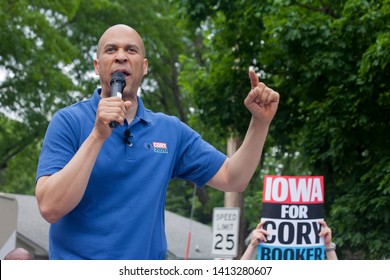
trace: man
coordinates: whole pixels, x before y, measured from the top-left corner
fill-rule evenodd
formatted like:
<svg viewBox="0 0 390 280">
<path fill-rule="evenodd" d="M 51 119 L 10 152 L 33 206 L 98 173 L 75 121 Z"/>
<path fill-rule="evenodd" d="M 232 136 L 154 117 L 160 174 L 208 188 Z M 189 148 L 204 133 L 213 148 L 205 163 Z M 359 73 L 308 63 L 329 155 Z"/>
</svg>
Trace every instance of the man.
<svg viewBox="0 0 390 280">
<path fill-rule="evenodd" d="M 135 30 L 125 25 L 115 25 L 105 31 L 99 41 L 93 67 L 100 80 L 101 89 L 96 89 L 92 98 L 60 110 L 54 116 L 47 130 L 37 170 L 36 196 L 42 216 L 52 224 L 50 228 L 50 259 L 164 259 L 166 255 L 166 243 L 164 227 L 164 207 L 167 184 L 174 177 L 193 181 L 200 187 L 206 184 L 223 191 L 243 192 L 258 164 L 271 121 L 277 110 L 279 94 L 258 81 L 256 74 L 251 70 L 250 79 L 252 88 L 244 102 L 253 115 L 247 133 L 240 149 L 229 159 L 205 141 L 194 131 L 174 117 L 152 112 L 145 107 L 136 93 L 148 68 L 143 41 Z M 124 72 L 126 84 L 122 97 L 111 97 L 110 79 L 114 72 Z M 114 121 L 120 125 L 113 129 L 108 124 Z"/>
<path fill-rule="evenodd" d="M 4 258 L 4 260 L 33 260 L 34 258 L 32 254 L 30 252 L 23 248 L 16 248 L 14 249 L 8 253 L 7 254 Z"/>
</svg>

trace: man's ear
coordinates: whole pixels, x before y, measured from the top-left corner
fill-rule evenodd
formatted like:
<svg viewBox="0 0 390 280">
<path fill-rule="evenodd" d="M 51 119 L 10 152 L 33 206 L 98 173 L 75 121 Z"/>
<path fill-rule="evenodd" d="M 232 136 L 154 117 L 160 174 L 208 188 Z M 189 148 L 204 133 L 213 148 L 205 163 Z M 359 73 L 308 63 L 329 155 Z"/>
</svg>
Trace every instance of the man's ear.
<svg viewBox="0 0 390 280">
<path fill-rule="evenodd" d="M 144 62 L 144 68 L 143 66 L 144 70 L 143 75 L 146 75 L 148 72 L 148 61 L 145 57 Z"/>
<path fill-rule="evenodd" d="M 95 74 L 98 75 L 99 75 L 99 69 L 98 60 L 96 59 L 94 59 L 94 64 Z"/>
</svg>

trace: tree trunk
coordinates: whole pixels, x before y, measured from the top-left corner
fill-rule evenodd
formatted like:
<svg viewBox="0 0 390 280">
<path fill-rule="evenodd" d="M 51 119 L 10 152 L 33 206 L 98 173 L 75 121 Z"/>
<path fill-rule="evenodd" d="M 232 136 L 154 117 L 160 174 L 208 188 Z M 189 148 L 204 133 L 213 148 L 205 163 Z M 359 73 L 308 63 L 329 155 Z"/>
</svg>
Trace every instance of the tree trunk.
<svg viewBox="0 0 390 280">
<path fill-rule="evenodd" d="M 245 227 L 244 218 L 244 206 L 243 193 L 233 192 L 225 192 L 224 201 L 224 207 L 240 207 L 240 222 L 239 231 L 238 246 L 237 255 L 236 259 L 240 259 L 244 251 Z M 243 141 L 238 137 L 229 137 L 227 144 L 227 155 L 230 157 L 235 153 Z"/>
</svg>

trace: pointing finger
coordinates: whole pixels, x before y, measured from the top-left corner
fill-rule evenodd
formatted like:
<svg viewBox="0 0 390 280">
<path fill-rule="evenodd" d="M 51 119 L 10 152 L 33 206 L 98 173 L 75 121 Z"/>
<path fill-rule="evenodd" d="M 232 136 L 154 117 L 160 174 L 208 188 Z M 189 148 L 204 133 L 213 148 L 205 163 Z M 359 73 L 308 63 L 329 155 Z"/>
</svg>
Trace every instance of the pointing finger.
<svg viewBox="0 0 390 280">
<path fill-rule="evenodd" d="M 254 88 L 258 85 L 259 81 L 259 79 L 254 70 L 253 69 L 249 69 L 249 74 L 251 85 L 252 90 Z"/>
</svg>

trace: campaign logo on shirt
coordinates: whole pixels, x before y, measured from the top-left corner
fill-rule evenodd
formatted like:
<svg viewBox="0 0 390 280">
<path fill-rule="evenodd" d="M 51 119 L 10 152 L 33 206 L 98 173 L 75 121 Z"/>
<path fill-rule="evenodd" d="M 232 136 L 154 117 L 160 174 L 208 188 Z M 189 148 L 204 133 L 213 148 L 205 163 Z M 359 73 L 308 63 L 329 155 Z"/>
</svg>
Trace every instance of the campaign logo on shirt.
<svg viewBox="0 0 390 280">
<path fill-rule="evenodd" d="M 162 142 L 152 142 L 153 148 L 155 153 L 163 153 L 167 154 L 168 152 L 167 144 Z"/>
</svg>

